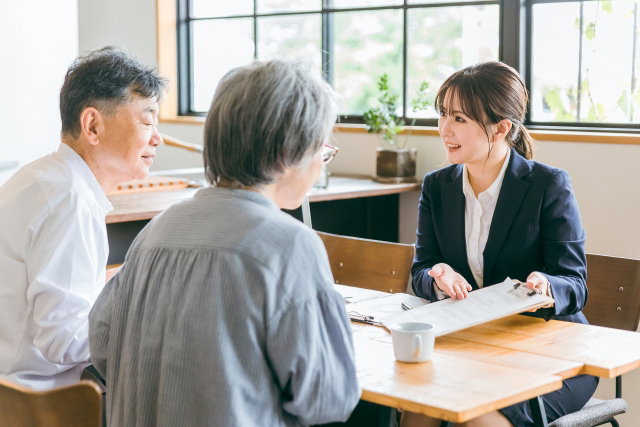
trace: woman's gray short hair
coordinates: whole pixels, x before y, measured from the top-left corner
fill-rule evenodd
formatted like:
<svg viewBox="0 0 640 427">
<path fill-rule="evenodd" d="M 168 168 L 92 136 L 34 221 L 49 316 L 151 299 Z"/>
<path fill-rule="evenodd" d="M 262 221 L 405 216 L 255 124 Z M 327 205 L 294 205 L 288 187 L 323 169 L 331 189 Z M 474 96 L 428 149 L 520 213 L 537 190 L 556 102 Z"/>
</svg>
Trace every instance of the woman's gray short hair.
<svg viewBox="0 0 640 427">
<path fill-rule="evenodd" d="M 283 60 L 271 60 L 233 69 L 224 76 L 217 87 L 205 124 L 205 135 L 204 160 L 208 180 L 213 184 L 223 181 L 234 187 L 256 187 L 274 182 L 285 167 L 297 167 L 318 151 L 327 140 L 336 120 L 337 108 L 335 95 L 330 86 L 318 77 L 314 77 L 299 66 Z"/>
</svg>

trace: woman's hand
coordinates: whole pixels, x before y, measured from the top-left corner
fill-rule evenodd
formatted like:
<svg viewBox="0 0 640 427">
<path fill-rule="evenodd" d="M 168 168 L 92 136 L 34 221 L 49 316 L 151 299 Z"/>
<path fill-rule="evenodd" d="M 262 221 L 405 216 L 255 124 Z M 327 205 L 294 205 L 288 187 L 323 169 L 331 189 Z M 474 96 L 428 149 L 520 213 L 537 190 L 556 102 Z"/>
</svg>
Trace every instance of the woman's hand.
<svg viewBox="0 0 640 427">
<path fill-rule="evenodd" d="M 525 284 L 527 288 L 532 290 L 535 289 L 539 290 L 543 295 L 549 295 L 548 289 L 549 283 L 546 277 L 541 273 L 537 272 L 533 272 L 528 276 Z M 534 312 L 538 309 L 527 310 L 530 312 Z"/>
<path fill-rule="evenodd" d="M 455 300 L 460 300 L 466 298 L 472 289 L 471 285 L 467 283 L 463 276 L 456 272 L 448 265 L 444 263 L 441 263 L 434 265 L 428 274 L 435 279 L 436 285 L 439 289 Z"/>
<path fill-rule="evenodd" d="M 527 277 L 526 284 L 527 288 L 532 290 L 535 289 L 541 291 L 542 295 L 548 295 L 548 281 L 546 277 L 541 273 L 537 272 L 533 272 Z"/>
</svg>

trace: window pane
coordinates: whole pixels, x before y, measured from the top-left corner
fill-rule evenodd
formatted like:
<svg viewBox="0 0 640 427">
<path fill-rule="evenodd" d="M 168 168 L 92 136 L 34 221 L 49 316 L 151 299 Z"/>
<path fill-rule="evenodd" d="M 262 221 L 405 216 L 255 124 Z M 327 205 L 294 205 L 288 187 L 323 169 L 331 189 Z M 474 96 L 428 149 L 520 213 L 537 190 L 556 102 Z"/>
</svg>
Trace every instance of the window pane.
<svg viewBox="0 0 640 427">
<path fill-rule="evenodd" d="M 279 58 L 295 61 L 304 65 L 307 70 L 314 71 L 319 75 L 321 71 L 321 14 L 307 14 L 305 15 L 282 16 L 258 18 L 258 58 L 264 60 Z"/>
<path fill-rule="evenodd" d="M 308 11 L 321 10 L 322 0 L 257 0 L 257 10 L 259 14 L 268 13 L 282 12 L 303 11 Z"/>
<path fill-rule="evenodd" d="M 194 111 L 207 111 L 209 107 L 216 87 L 220 79 L 232 68 L 251 63 L 254 55 L 253 30 L 253 18 L 238 18 L 237 19 L 202 21 L 196 21 L 192 23 L 193 44 L 193 98 L 192 107 Z M 232 40 L 234 43 L 221 43 L 220 40 Z"/>
<path fill-rule="evenodd" d="M 634 64 L 634 10 L 635 2 L 615 0 L 611 2 L 584 2 L 582 12 L 583 25 L 580 26 L 580 3 L 534 5 L 533 13 L 533 38 L 532 61 L 533 78 L 531 100 L 532 121 L 540 122 L 554 121 L 559 122 L 623 123 L 640 122 L 640 96 L 632 79 L 636 80 L 639 72 L 637 57 Z"/>
<path fill-rule="evenodd" d="M 254 5 L 253 0 L 235 0 L 231 1 L 215 0 L 192 0 L 191 6 L 192 8 L 192 17 L 196 18 L 211 17 L 233 16 L 236 15 L 252 15 L 254 10 Z"/>
<path fill-rule="evenodd" d="M 499 38 L 499 5 L 488 5 L 486 6 L 467 6 L 435 8 L 411 9 L 408 13 L 408 35 L 409 39 L 408 56 L 409 79 L 407 96 L 409 100 L 414 98 L 423 79 L 429 83 L 429 97 L 431 104 L 428 110 L 414 114 L 409 104 L 408 117 L 437 117 L 433 104 L 436 92 L 444 80 L 455 71 L 482 61 L 498 60 Z"/>
<path fill-rule="evenodd" d="M 345 8 L 368 7 L 372 7 L 392 5 L 398 5 L 403 4 L 403 0 L 333 0 L 333 8 Z"/>
<path fill-rule="evenodd" d="M 334 55 L 332 64 L 334 72 L 334 89 L 345 100 L 340 109 L 340 114 L 360 114 L 372 107 L 379 96 L 377 82 L 380 76 L 386 72 L 389 76 L 390 87 L 393 93 L 400 95 L 398 103 L 399 108 L 398 113 L 402 114 L 402 72 L 403 52 L 402 45 L 403 33 L 402 22 L 403 18 L 402 10 L 383 10 L 379 11 L 343 12 L 334 14 Z"/>
</svg>

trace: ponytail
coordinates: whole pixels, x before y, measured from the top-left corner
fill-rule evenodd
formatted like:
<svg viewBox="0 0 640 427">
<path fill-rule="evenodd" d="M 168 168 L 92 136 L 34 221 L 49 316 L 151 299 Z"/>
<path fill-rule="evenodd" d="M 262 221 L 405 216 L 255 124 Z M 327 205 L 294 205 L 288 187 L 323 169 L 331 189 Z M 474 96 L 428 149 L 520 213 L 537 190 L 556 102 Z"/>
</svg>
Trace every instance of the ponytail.
<svg viewBox="0 0 640 427">
<path fill-rule="evenodd" d="M 524 125 L 520 124 L 516 134 L 516 136 L 512 143 L 513 148 L 515 149 L 517 153 L 523 157 L 528 160 L 532 160 L 534 152 L 534 143 L 535 141 L 530 134 L 528 130 Z"/>
</svg>

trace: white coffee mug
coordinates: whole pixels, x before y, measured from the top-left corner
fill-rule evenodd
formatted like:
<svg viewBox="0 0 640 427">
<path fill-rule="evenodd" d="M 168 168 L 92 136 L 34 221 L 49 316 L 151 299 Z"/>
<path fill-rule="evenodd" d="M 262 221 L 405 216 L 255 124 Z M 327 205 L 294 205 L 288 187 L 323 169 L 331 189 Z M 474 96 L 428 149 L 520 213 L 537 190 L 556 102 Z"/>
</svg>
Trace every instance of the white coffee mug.
<svg viewBox="0 0 640 427">
<path fill-rule="evenodd" d="M 394 324 L 390 326 L 395 357 L 398 361 L 412 363 L 424 362 L 431 359 L 433 351 L 435 339 L 435 328 L 432 324 L 412 322 Z"/>
</svg>

